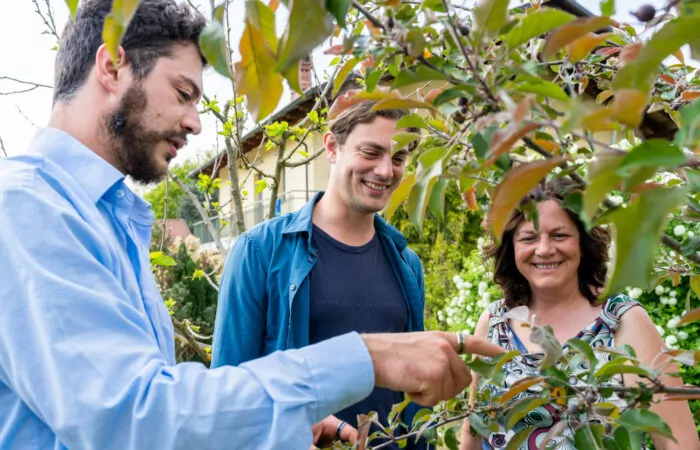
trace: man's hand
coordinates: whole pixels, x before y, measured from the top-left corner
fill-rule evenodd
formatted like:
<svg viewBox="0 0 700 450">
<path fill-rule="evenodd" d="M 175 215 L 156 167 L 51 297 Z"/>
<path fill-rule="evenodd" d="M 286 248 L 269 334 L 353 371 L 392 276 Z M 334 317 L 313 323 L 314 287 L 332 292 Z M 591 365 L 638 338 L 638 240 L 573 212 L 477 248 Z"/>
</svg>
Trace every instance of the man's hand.
<svg viewBox="0 0 700 450">
<path fill-rule="evenodd" d="M 349 424 L 344 425 L 340 432 L 340 436 L 335 435 L 341 420 L 332 415 L 315 424 L 312 428 L 313 438 L 313 442 L 315 446 L 331 442 L 338 439 L 355 444 L 357 440 L 358 434 L 357 430 Z"/>
<path fill-rule="evenodd" d="M 452 398 L 465 389 L 471 382 L 470 372 L 457 353 L 459 347 L 456 334 L 438 331 L 386 334 L 368 334 L 362 336 L 371 356 L 375 372 L 375 385 L 407 393 L 415 403 L 424 406 L 432 406 L 443 400 Z M 473 336 L 467 336 L 463 351 L 486 356 L 493 356 L 504 352 L 504 348 Z"/>
</svg>

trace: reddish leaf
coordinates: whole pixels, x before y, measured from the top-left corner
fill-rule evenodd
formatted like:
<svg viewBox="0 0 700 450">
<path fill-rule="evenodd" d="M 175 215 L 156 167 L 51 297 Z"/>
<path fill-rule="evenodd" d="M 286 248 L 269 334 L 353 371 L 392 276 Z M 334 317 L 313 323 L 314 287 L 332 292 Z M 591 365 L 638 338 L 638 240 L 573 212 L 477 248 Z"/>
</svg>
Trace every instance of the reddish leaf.
<svg viewBox="0 0 700 450">
<path fill-rule="evenodd" d="M 520 380 L 513 384 L 511 388 L 505 393 L 501 397 L 499 401 L 500 405 L 502 405 L 522 392 L 526 390 L 530 387 L 539 383 L 546 379 L 544 377 L 528 377 Z"/>
<path fill-rule="evenodd" d="M 476 198 L 475 190 L 473 186 L 463 193 L 462 192 L 462 197 L 465 203 L 470 210 L 474 211 L 478 211 L 478 204 Z"/>
<path fill-rule="evenodd" d="M 680 321 L 679 321 L 678 325 L 684 325 L 684 324 L 700 320 L 700 308 L 697 308 L 687 313 L 683 316 L 682 316 Z"/>
<path fill-rule="evenodd" d="M 270 0 L 268 7 L 274 12 L 276 11 L 280 3 L 279 0 Z"/>
<path fill-rule="evenodd" d="M 673 57 L 674 56 L 683 64 L 685 64 L 685 59 L 681 49 L 678 49 L 677 51 L 673 53 Z"/>
<path fill-rule="evenodd" d="M 335 99 L 328 112 L 328 118 L 329 120 L 334 118 L 341 112 L 351 106 L 366 100 L 356 95 L 360 90 L 354 89 L 346 92 L 340 96 Z"/>
<path fill-rule="evenodd" d="M 488 222 L 495 238 L 499 243 L 506 224 L 511 214 L 525 195 L 532 189 L 555 167 L 563 163 L 567 159 L 560 157 L 538 161 L 520 165 L 508 171 L 502 181 L 494 190 L 488 213 Z"/>
<path fill-rule="evenodd" d="M 621 51 L 621 47 L 605 47 L 607 48 L 603 48 L 596 50 L 595 54 L 598 55 L 602 55 L 606 57 L 609 57 L 614 55 Z"/>
<path fill-rule="evenodd" d="M 329 55 L 344 55 L 350 51 L 346 51 L 344 45 L 334 45 L 327 50 L 323 52 L 324 54 Z"/>
<path fill-rule="evenodd" d="M 559 147 L 556 142 L 550 140 L 535 138 L 531 140 L 540 147 L 550 152 L 555 152 Z"/>
<path fill-rule="evenodd" d="M 428 109 L 433 110 L 434 108 L 431 104 L 421 101 L 405 98 L 389 98 L 384 100 L 380 100 L 377 104 L 372 107 L 373 111 L 387 110 L 400 109 L 412 109 L 416 108 L 423 109 Z"/>
<path fill-rule="evenodd" d="M 545 44 L 543 51 L 543 58 L 547 60 L 551 59 L 557 51 L 561 49 L 587 34 L 608 26 L 614 22 L 608 17 L 586 17 L 577 19 L 557 29 L 550 35 Z"/>
<path fill-rule="evenodd" d="M 684 91 L 681 96 L 681 100 L 686 101 L 691 101 L 700 97 L 700 91 Z"/>
<path fill-rule="evenodd" d="M 532 123 L 526 123 L 525 125 L 517 129 L 512 125 L 502 130 L 497 131 L 494 135 L 489 150 L 490 159 L 486 164 L 487 166 L 492 164 L 503 154 L 511 150 L 514 144 L 530 132 L 540 127 L 538 124 Z"/>
<path fill-rule="evenodd" d="M 637 59 L 643 47 L 643 42 L 635 42 L 627 45 L 622 49 L 619 56 L 621 64 L 624 65 L 629 63 Z"/>
<path fill-rule="evenodd" d="M 676 81 L 672 76 L 664 74 L 659 75 L 659 77 L 664 81 L 670 84 L 676 84 Z"/>
<path fill-rule="evenodd" d="M 575 63 L 586 57 L 589 53 L 609 36 L 609 33 L 598 35 L 591 32 L 586 34 L 567 45 L 567 52 L 569 59 L 572 63 Z"/>
</svg>

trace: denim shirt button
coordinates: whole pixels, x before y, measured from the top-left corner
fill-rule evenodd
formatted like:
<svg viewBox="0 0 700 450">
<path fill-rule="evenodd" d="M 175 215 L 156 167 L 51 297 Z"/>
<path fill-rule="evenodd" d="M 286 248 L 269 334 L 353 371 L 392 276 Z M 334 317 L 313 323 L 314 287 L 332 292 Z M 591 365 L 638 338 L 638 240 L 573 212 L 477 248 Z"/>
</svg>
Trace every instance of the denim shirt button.
<svg viewBox="0 0 700 450">
<path fill-rule="evenodd" d="M 291 284 L 290 286 L 290 290 L 294 291 L 296 289 L 296 285 L 295 284 Z"/>
</svg>

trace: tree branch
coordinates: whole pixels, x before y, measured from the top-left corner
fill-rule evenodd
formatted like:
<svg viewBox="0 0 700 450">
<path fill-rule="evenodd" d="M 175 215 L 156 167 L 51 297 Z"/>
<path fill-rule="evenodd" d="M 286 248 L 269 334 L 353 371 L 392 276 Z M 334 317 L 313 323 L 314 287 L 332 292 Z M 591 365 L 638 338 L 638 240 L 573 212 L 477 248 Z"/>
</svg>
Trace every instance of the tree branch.
<svg viewBox="0 0 700 450">
<path fill-rule="evenodd" d="M 211 221 L 211 219 L 203 208 L 196 196 L 191 191 L 177 176 L 171 174 L 170 176 L 186 194 L 190 199 L 203 220 L 207 229 L 214 239 L 216 247 L 224 258 L 225 258 L 228 253 L 222 243 L 218 232 L 214 227 Z"/>
<path fill-rule="evenodd" d="M 8 155 L 3 142 L 2 137 L 0 137 L 0 152 L 1 150 L 4 156 L 4 157 L 8 157 Z"/>
<path fill-rule="evenodd" d="M 42 13 L 37 0 L 32 0 L 32 2 L 35 6 L 35 12 L 41 18 L 48 30 L 43 33 L 48 34 L 55 36 L 57 43 L 60 39 L 56 27 L 53 15 L 53 11 L 50 5 L 49 0 L 44 0 L 45 2 L 47 11 L 46 16 Z"/>
<path fill-rule="evenodd" d="M 323 147 L 313 154 L 302 160 L 295 162 L 289 163 L 291 162 L 285 162 L 283 167 L 290 168 L 294 168 L 302 166 L 307 164 L 318 158 L 322 154 L 326 151 L 325 147 Z"/>
<path fill-rule="evenodd" d="M 187 320 L 181 322 L 174 317 L 171 316 L 171 318 L 174 328 L 181 333 L 187 343 L 197 354 L 203 361 L 209 362 L 211 359 L 210 353 L 205 349 L 209 347 L 197 341 L 193 333 L 189 327 L 189 321 Z"/>
<path fill-rule="evenodd" d="M 31 82 L 22 80 L 7 76 L 0 76 L 0 81 L 6 80 L 21 84 L 29 87 L 23 89 L 6 92 L 0 92 L 0 95 L 4 96 L 11 95 L 19 94 L 29 92 L 39 88 L 47 88 L 52 89 L 52 86 L 47 85 L 40 83 Z"/>
</svg>

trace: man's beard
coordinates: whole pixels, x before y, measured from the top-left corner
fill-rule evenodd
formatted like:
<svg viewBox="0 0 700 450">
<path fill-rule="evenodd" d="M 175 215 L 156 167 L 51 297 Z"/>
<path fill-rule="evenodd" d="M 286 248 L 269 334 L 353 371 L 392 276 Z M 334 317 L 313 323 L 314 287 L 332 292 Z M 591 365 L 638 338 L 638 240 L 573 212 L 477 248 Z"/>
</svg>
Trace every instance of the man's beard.
<svg viewBox="0 0 700 450">
<path fill-rule="evenodd" d="M 144 115 L 147 105 L 146 91 L 136 82 L 125 93 L 117 110 L 106 116 L 106 126 L 109 136 L 111 150 L 116 160 L 117 168 L 127 175 L 131 176 L 135 181 L 146 184 L 159 181 L 167 174 L 167 168 L 165 171 L 160 168 L 157 162 L 156 148 L 159 143 L 167 139 L 178 138 L 186 139 L 186 133 L 173 131 L 156 131 L 146 129 L 143 124 Z"/>
</svg>

